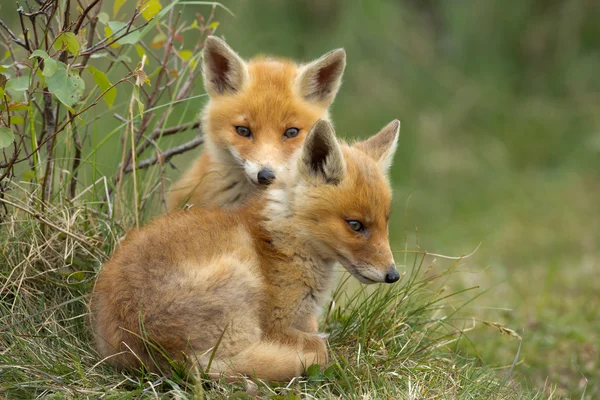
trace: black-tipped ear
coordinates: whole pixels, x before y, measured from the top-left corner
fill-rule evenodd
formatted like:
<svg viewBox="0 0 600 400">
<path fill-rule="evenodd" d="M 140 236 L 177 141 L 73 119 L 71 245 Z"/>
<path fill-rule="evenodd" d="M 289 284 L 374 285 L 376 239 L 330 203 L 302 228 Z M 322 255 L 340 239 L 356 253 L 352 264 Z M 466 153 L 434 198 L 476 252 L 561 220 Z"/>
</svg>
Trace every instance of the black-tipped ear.
<svg viewBox="0 0 600 400">
<path fill-rule="evenodd" d="M 219 95 L 227 93 L 234 93 L 242 89 L 248 80 L 248 72 L 246 64 L 224 41 L 214 36 L 209 36 L 205 41 L 203 53 L 203 68 L 204 84 L 207 92 L 210 96 Z"/>
<path fill-rule="evenodd" d="M 303 146 L 299 169 L 310 179 L 316 179 L 323 183 L 336 184 L 340 182 L 343 178 L 345 173 L 345 163 L 342 151 L 331 124 L 325 120 L 319 119 L 314 125 L 308 135 Z"/>
<path fill-rule="evenodd" d="M 364 141 L 356 143 L 354 146 L 371 156 L 376 161 L 377 161 L 383 171 L 387 173 L 392 163 L 398 142 L 400 126 L 400 120 L 393 120 L 378 133 L 370 138 Z"/>
<path fill-rule="evenodd" d="M 333 102 L 341 84 L 341 80 L 346 64 L 346 54 L 344 49 L 336 49 L 324 55 L 318 59 L 304 66 L 301 70 L 297 78 L 297 84 L 301 94 L 307 101 L 318 102 L 322 102 L 329 106 Z"/>
</svg>

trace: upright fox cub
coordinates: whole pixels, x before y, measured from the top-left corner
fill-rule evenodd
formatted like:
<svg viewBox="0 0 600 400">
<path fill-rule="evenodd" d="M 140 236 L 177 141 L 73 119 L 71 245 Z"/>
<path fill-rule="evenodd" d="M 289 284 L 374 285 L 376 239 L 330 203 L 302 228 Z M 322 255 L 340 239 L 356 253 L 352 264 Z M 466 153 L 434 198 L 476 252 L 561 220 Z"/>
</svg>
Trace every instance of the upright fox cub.
<svg viewBox="0 0 600 400">
<path fill-rule="evenodd" d="M 333 268 L 339 262 L 359 281 L 369 284 L 379 282 L 392 283 L 400 279 L 388 241 L 388 219 L 390 215 L 391 193 L 386 173 L 390 165 L 397 145 L 399 122 L 393 121 L 371 139 L 351 145 L 338 142 L 329 122 L 318 120 L 284 177 L 235 210 L 195 208 L 158 219 L 144 227 L 129 234 L 111 260 L 103 266 L 93 294 L 91 307 L 97 350 L 108 362 L 119 367 L 146 365 L 153 369 L 170 368 L 164 356 L 206 368 L 214 351 L 215 357 L 210 366 L 210 376 L 241 374 L 269 380 L 288 380 L 302 373 L 304 367 L 314 363 L 325 364 L 328 358 L 326 342 L 309 327 L 325 298 L 332 282 Z M 146 334 L 150 343 L 139 339 Z"/>
<path fill-rule="evenodd" d="M 302 143 L 313 124 L 320 118 L 328 119 L 328 108 L 332 103 L 338 91 L 345 66 L 345 53 L 343 49 L 334 50 L 306 65 L 299 65 L 287 60 L 259 57 L 246 63 L 222 40 L 211 36 L 206 40 L 203 52 L 203 70 L 205 87 L 210 99 L 203 113 L 203 127 L 205 135 L 205 147 L 201 155 L 179 181 L 172 186 L 168 199 L 168 210 L 179 208 L 187 203 L 203 206 L 226 207 L 241 204 L 254 192 L 258 185 L 268 185 L 280 175 L 290 156 Z"/>
</svg>

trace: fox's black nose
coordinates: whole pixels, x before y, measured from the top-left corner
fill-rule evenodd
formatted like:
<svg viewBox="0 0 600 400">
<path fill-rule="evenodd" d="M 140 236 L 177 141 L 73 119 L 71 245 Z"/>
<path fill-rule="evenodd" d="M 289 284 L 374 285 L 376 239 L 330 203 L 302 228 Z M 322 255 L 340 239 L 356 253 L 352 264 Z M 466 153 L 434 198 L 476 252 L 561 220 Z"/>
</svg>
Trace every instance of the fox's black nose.
<svg viewBox="0 0 600 400">
<path fill-rule="evenodd" d="M 385 277 L 385 282 L 388 283 L 393 283 L 399 280 L 400 276 L 398 271 L 395 266 L 393 263 L 390 269 L 387 273 Z"/>
<path fill-rule="evenodd" d="M 260 170 L 257 175 L 258 182 L 262 185 L 268 185 L 272 183 L 275 179 L 275 175 L 273 171 L 272 170 L 268 168 L 263 168 L 265 169 Z"/>
</svg>

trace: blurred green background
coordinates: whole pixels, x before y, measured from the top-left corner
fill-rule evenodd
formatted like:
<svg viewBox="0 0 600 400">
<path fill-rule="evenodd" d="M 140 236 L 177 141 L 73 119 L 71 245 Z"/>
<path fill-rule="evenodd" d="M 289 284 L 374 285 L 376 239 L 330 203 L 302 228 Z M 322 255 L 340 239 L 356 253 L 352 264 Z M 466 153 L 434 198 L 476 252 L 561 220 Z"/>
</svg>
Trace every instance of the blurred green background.
<svg viewBox="0 0 600 400">
<path fill-rule="evenodd" d="M 395 249 L 404 249 L 406 232 L 409 246 L 456 257 L 469 253 L 482 243 L 476 254 L 463 262 L 452 283 L 456 288 L 478 286 L 488 291 L 468 305 L 467 314 L 482 320 L 498 322 L 523 334 L 523 344 L 514 376 L 534 388 L 542 388 L 561 397 L 600 397 L 600 108 L 600 0 L 486 0 L 319 1 L 247 0 L 223 2 L 235 15 L 216 9 L 217 31 L 244 59 L 262 53 L 308 61 L 334 48 L 345 47 L 348 61 L 344 82 L 331 113 L 339 135 L 348 138 L 368 136 L 396 117 L 402 121 L 400 144 L 392 172 L 396 203 L 390 229 Z M 466 353 L 498 367 L 501 374 L 507 371 L 515 358 L 519 343 L 480 323 L 463 346 Z M 118 134 L 100 148 L 97 157 L 100 172 L 113 176 L 120 155 Z M 101 108 L 92 111 L 103 122 L 87 132 L 86 147 L 96 148 L 106 132 L 120 124 Z M 172 121 L 196 115 L 204 103 L 203 99 L 179 107 Z M 208 16 L 209 6 L 178 6 L 190 21 L 196 12 Z M 174 158 L 173 163 L 182 171 L 199 151 Z M 98 177 L 85 168 L 80 175 L 90 184 Z M 174 139 L 178 144 L 194 136 L 193 131 Z M 3 5 L 2 12 L 14 16 L 12 5 Z M 169 178 L 176 179 L 181 172 L 169 169 Z M 128 98 L 115 110 L 124 114 Z M 200 79 L 194 92 L 203 93 Z M 399 251 L 396 263 L 401 264 L 404 257 Z M 173 139 L 162 142 L 165 149 Z"/>
</svg>

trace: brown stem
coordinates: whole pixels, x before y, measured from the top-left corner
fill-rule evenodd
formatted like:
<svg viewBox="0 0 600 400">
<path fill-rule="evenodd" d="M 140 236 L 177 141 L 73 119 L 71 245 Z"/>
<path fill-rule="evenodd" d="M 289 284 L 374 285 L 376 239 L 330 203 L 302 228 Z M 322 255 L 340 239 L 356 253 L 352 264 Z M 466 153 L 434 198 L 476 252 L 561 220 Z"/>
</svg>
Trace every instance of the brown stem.
<svg viewBox="0 0 600 400">
<path fill-rule="evenodd" d="M 92 8 L 102 1 L 103 0 L 94 0 L 89 6 L 85 8 L 85 9 L 80 16 L 73 30 L 73 33 L 77 35 L 87 15 L 91 10 Z M 90 32 L 93 32 L 93 29 L 91 29 Z"/>
<path fill-rule="evenodd" d="M 139 146 L 137 150 L 138 155 L 141 155 L 146 148 L 155 140 L 159 137 L 169 136 L 186 130 L 195 129 L 200 127 L 200 121 L 196 121 L 198 122 L 189 123 L 176 126 L 164 129 L 156 128 L 152 133 L 149 139 L 148 139 Z"/>
<path fill-rule="evenodd" d="M 73 140 L 75 151 L 72 167 L 72 174 L 69 188 L 70 198 L 73 199 L 75 195 L 78 177 L 78 169 L 81 162 L 82 144 L 79 137 L 78 132 L 77 124 L 73 124 Z M 71 113 L 68 114 L 72 117 Z"/>
<path fill-rule="evenodd" d="M 28 51 L 31 51 L 27 43 L 19 39 L 10 29 L 3 20 L 0 19 L 0 26 L 4 28 L 14 42 Z"/>
<path fill-rule="evenodd" d="M 25 48 L 30 52 L 32 52 L 32 50 L 29 42 L 28 35 L 29 30 L 25 27 L 24 23 L 23 18 L 24 11 L 22 7 L 20 7 L 16 10 L 19 14 L 19 18 L 23 35 L 24 36 Z"/>
<path fill-rule="evenodd" d="M 199 136 L 194 139 L 181 145 L 174 147 L 163 152 L 158 152 L 157 156 L 148 158 L 140 161 L 137 165 L 135 169 L 141 169 L 149 167 L 158 163 L 163 163 L 169 161 L 174 155 L 182 154 L 199 146 L 204 143 L 204 137 Z M 125 169 L 124 172 L 127 173 L 133 171 L 133 167 L 130 163 Z"/>
<path fill-rule="evenodd" d="M 62 30 L 65 31 L 68 29 L 70 17 L 70 10 L 71 0 L 67 0 L 66 3 L 63 20 L 63 26 Z"/>
</svg>

